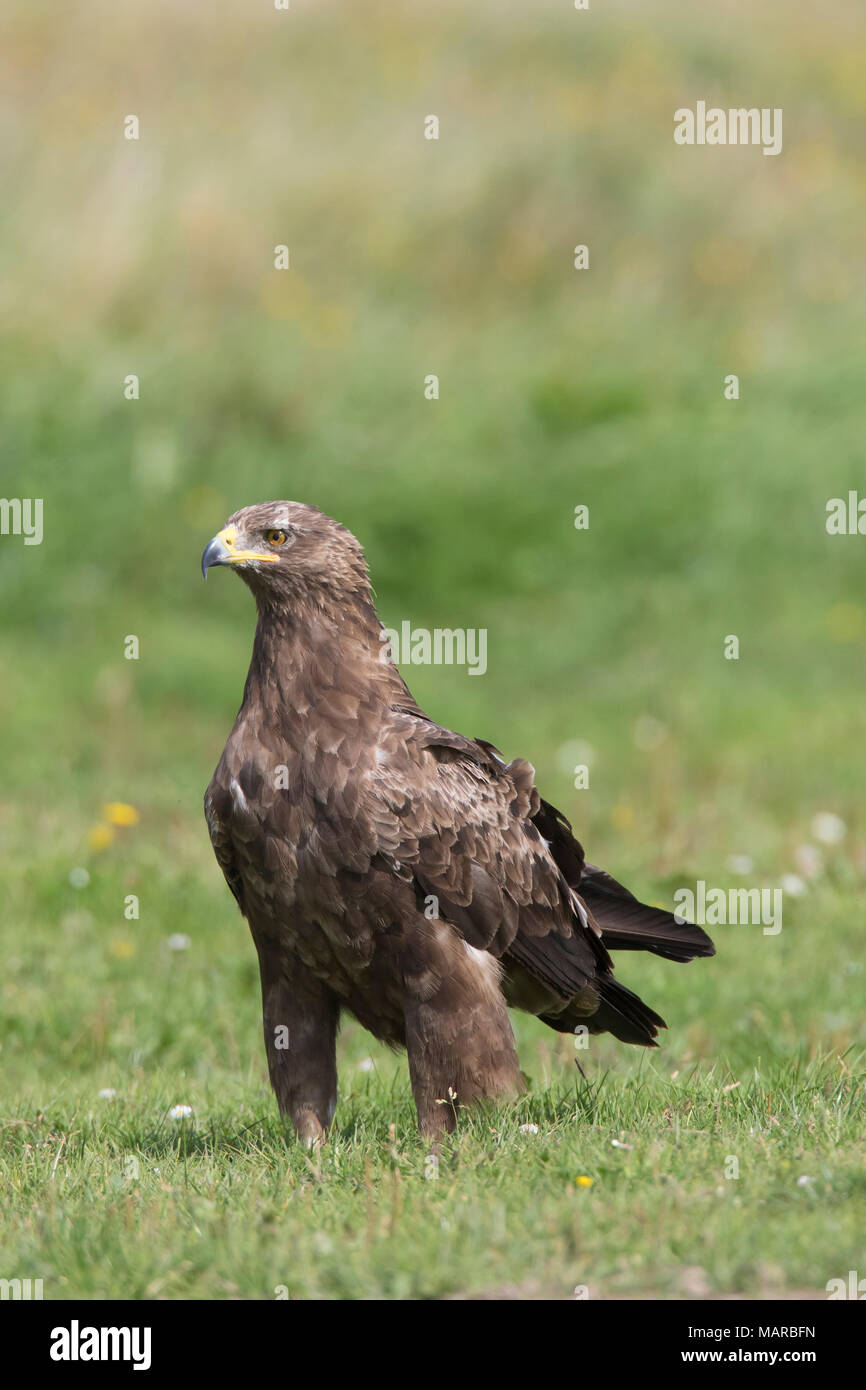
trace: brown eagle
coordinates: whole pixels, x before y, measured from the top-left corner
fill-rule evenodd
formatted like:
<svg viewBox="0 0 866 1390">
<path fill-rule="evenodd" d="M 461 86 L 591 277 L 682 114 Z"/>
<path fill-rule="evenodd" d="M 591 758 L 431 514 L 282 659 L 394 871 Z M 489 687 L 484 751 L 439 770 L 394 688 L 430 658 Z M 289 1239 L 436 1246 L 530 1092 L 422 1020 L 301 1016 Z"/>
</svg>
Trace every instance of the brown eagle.
<svg viewBox="0 0 866 1390">
<path fill-rule="evenodd" d="M 216 565 L 234 567 L 255 596 L 258 620 L 243 702 L 205 797 L 205 813 L 216 857 L 252 933 L 259 959 L 269 1074 L 281 1113 L 309 1145 L 321 1141 L 334 1115 L 337 1094 L 336 1033 L 344 1009 L 381 1041 L 406 1048 L 421 1132 L 431 1136 L 453 1127 L 456 1106 L 480 1099 L 512 1097 L 524 1088 L 506 1005 L 527 1010 L 558 1031 L 608 1032 L 626 1042 L 651 1046 L 663 1020 L 614 976 L 609 950 L 648 950 L 675 962 L 715 954 L 705 932 L 637 899 L 605 871 L 588 864 L 565 816 L 540 797 L 529 761 L 504 761 L 494 746 L 439 726 L 416 703 L 393 662 L 374 603 L 362 547 L 348 530 L 312 506 L 280 500 L 238 510 L 203 552 L 202 572 Z"/>
</svg>

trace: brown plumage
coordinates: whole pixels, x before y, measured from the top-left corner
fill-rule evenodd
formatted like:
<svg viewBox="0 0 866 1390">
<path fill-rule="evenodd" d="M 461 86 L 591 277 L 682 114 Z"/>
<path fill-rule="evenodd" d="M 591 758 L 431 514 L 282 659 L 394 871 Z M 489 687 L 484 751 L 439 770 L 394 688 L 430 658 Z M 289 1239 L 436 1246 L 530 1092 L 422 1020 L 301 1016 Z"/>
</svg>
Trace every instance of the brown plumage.
<svg viewBox="0 0 866 1390">
<path fill-rule="evenodd" d="M 333 1117 L 337 1091 L 335 1039 L 343 1009 L 387 1044 L 406 1046 L 420 1129 L 429 1136 L 453 1127 L 455 1104 L 518 1094 L 523 1085 L 505 1004 L 528 1010 L 562 1032 L 580 1026 L 650 1047 L 663 1020 L 614 977 L 608 949 L 645 949 L 679 962 L 714 953 L 704 931 L 642 904 L 603 871 L 588 864 L 567 820 L 538 795 L 532 765 L 518 758 L 506 764 L 492 745 L 438 726 L 420 710 L 391 659 L 373 603 L 362 547 L 346 529 L 313 507 L 286 501 L 251 506 L 235 514 L 205 550 L 201 566 L 232 565 L 254 593 L 259 618 L 242 705 L 205 798 L 205 812 L 217 860 L 252 932 L 260 963 L 269 1075 L 282 1113 L 309 1144 L 322 1139 Z"/>
</svg>

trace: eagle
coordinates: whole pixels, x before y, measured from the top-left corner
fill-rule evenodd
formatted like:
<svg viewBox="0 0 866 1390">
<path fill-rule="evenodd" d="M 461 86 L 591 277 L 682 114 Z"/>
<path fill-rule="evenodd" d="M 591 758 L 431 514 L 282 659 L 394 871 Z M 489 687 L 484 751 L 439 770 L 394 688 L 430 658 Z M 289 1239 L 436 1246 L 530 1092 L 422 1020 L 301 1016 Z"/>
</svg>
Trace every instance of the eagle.
<svg viewBox="0 0 866 1390">
<path fill-rule="evenodd" d="M 515 1097 L 525 1088 L 507 1008 L 529 1011 L 558 1032 L 610 1033 L 624 1042 L 652 1047 L 664 1020 L 615 976 L 610 951 L 646 950 L 677 963 L 715 954 L 705 931 L 638 900 L 608 873 L 589 863 L 565 816 L 540 796 L 532 764 L 519 757 L 507 762 L 494 745 L 439 725 L 416 703 L 395 664 L 376 609 L 362 547 L 350 531 L 312 505 L 277 500 L 238 510 L 203 550 L 202 573 L 217 565 L 234 569 L 253 593 L 259 617 L 241 707 L 203 801 L 215 858 L 252 932 L 260 968 L 264 1033 L 270 1079 L 282 1117 L 309 1148 L 325 1140 L 337 1101 L 336 1037 L 344 1012 L 386 1044 L 406 1050 L 420 1132 L 433 1140 L 454 1127 L 460 1105 Z"/>
</svg>

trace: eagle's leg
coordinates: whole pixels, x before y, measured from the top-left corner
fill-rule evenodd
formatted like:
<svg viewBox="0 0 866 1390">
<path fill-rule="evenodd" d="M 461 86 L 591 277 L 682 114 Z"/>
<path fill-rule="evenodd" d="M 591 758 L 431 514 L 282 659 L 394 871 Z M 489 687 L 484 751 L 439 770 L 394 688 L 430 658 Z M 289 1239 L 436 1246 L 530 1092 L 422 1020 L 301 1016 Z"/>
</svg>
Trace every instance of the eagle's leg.
<svg viewBox="0 0 866 1390">
<path fill-rule="evenodd" d="M 499 990 L 483 987 L 469 992 L 447 979 L 433 998 L 414 1002 L 406 1010 L 406 1043 L 411 1081 L 421 1134 L 434 1139 L 455 1128 L 457 1107 L 482 1100 L 513 1099 L 525 1089 L 505 1002 Z"/>
<path fill-rule="evenodd" d="M 335 1110 L 337 1097 L 336 1040 L 339 1017 L 339 1003 L 335 995 L 296 961 L 277 949 L 259 948 L 263 1006 L 263 1024 L 270 1079 L 282 1118 L 290 1120 L 298 1138 L 310 1148 L 321 1143 L 325 1138 Z"/>
</svg>

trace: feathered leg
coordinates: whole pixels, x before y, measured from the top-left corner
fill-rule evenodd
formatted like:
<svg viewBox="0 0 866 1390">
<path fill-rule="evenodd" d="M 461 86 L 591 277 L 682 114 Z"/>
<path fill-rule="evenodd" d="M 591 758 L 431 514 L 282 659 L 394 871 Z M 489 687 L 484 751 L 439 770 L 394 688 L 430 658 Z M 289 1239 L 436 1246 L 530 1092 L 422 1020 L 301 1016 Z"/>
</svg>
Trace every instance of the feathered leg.
<svg viewBox="0 0 866 1390">
<path fill-rule="evenodd" d="M 471 981 L 449 977 L 443 981 L 438 991 L 429 999 L 408 1001 L 405 1013 L 406 1039 L 410 1076 L 421 1133 L 433 1139 L 455 1128 L 457 1107 L 485 1099 L 512 1099 L 525 1089 L 505 1003 L 498 986 L 490 980 Z"/>
<path fill-rule="evenodd" d="M 263 1006 L 263 1024 L 270 1079 L 283 1118 L 289 1118 L 299 1139 L 310 1148 L 324 1140 L 335 1110 L 337 1095 L 336 1038 L 339 1016 L 339 1002 L 332 992 L 277 949 L 259 948 Z"/>
</svg>

